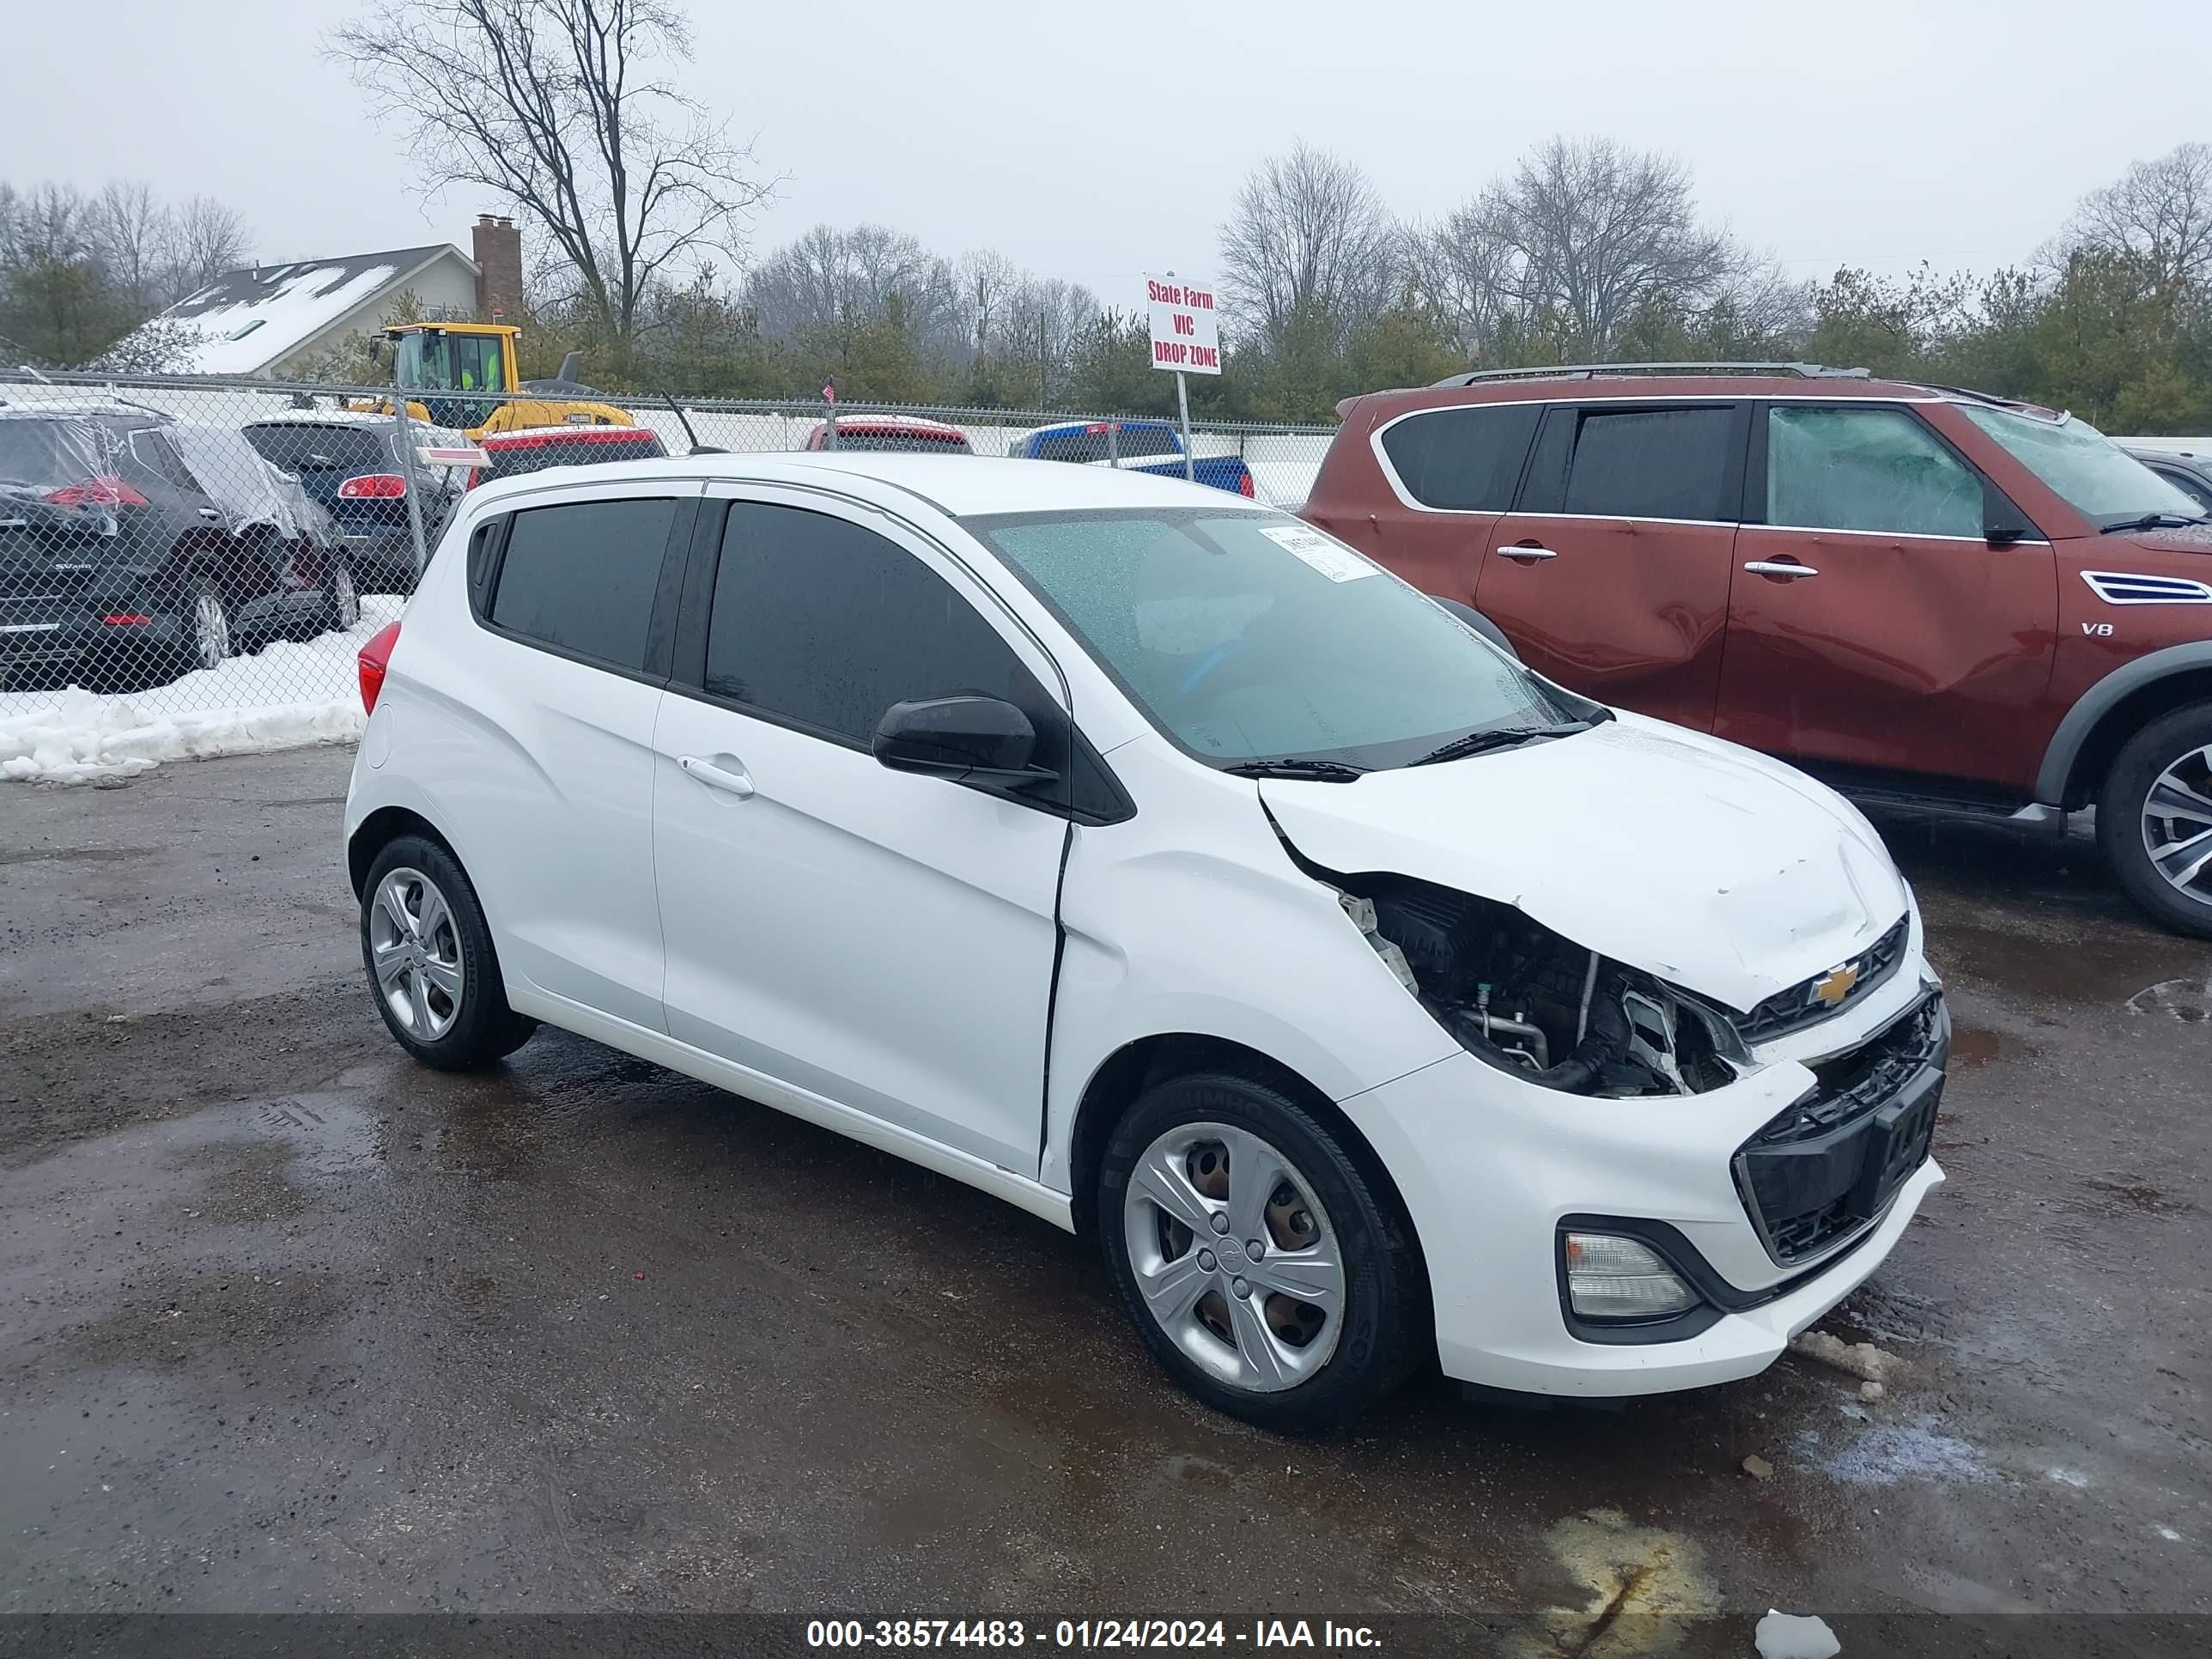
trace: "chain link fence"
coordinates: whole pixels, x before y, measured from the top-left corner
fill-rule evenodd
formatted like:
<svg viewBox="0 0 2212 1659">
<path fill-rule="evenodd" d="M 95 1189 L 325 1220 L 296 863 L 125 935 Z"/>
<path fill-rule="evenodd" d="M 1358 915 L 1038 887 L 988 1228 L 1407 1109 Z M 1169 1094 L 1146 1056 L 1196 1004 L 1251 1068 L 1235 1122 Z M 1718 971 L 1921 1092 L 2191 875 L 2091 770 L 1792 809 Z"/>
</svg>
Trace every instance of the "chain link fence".
<svg viewBox="0 0 2212 1659">
<path fill-rule="evenodd" d="M 1023 458 L 1157 471 L 1291 509 L 1303 502 L 1332 435 L 1328 428 L 1194 423 L 1188 454 L 1172 422 L 994 410 L 827 407 L 819 402 L 630 399 L 568 386 L 501 395 L 421 390 L 397 406 L 392 388 L 0 374 L 0 778 L 85 778 L 137 769 L 166 758 L 344 738 L 359 730 L 355 654 L 374 631 L 397 617 L 447 517 L 476 483 L 540 470 L 711 448 L 737 453 L 848 449 Z"/>
</svg>

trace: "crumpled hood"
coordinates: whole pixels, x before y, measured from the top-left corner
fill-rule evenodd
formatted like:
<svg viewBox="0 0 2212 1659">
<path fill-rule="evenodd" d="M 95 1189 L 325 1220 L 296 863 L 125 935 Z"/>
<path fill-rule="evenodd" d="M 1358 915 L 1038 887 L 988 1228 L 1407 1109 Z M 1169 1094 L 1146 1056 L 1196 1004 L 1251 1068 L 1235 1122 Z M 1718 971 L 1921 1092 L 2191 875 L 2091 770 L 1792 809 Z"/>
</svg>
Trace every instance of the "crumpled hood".
<svg viewBox="0 0 2212 1659">
<path fill-rule="evenodd" d="M 1573 942 L 1743 1012 L 1869 947 L 1907 908 L 1907 890 L 1877 836 L 1855 811 L 1820 782 L 1751 751 L 1656 721 L 1626 715 L 1573 737 L 1436 765 L 1376 772 L 1350 785 L 1273 779 L 1260 782 L 1261 798 L 1299 854 L 1340 872 L 1396 872 L 1513 906 Z"/>
</svg>

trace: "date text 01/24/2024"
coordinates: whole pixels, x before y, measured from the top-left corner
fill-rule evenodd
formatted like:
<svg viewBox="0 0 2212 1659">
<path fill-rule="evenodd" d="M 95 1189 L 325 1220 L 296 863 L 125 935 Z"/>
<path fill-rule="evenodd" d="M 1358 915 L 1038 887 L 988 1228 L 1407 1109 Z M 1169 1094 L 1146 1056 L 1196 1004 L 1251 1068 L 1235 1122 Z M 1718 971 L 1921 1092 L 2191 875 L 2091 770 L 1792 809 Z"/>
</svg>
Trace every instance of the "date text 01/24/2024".
<svg viewBox="0 0 2212 1659">
<path fill-rule="evenodd" d="M 1018 1648 L 1032 1645 L 1066 1650 L 1221 1648 L 1235 1644 L 1253 1648 L 1374 1649 L 1381 1644 L 1370 1626 L 1295 1620 L 1255 1620 L 1248 1628 L 1231 1628 L 1222 1620 L 1060 1620 L 1034 1630 L 1019 1620 L 902 1619 L 894 1620 L 820 1620 L 808 1621 L 805 1638 L 810 1648 Z"/>
</svg>

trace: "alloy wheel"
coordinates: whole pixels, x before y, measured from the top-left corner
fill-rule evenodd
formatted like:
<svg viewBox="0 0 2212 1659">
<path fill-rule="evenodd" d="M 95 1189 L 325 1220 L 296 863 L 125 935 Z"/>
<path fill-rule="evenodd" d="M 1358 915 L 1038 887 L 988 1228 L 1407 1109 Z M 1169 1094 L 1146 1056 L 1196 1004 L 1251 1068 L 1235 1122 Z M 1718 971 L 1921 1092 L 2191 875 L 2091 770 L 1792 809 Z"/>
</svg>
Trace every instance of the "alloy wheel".
<svg viewBox="0 0 2212 1659">
<path fill-rule="evenodd" d="M 1154 1139 L 1131 1170 L 1125 1201 L 1123 1236 L 1138 1289 L 1151 1316 L 1184 1354 L 1228 1385 L 1258 1394 L 1292 1389 L 1319 1373 L 1336 1348 L 1344 1319 L 1346 1277 L 1340 1238 L 1310 1183 L 1285 1154 L 1251 1131 L 1218 1122 L 1177 1124 Z"/>
<path fill-rule="evenodd" d="M 334 628 L 341 631 L 351 630 L 358 623 L 361 616 L 361 605 L 357 587 L 349 563 L 339 560 L 331 569 L 330 591 Z"/>
<path fill-rule="evenodd" d="M 436 885 L 419 870 L 402 866 L 390 871 L 379 884 L 369 908 L 368 927 L 373 967 L 378 987 L 394 1018 L 412 1038 L 433 1042 L 450 1031 L 459 1014 L 465 993 L 465 972 L 452 908 Z"/>
<path fill-rule="evenodd" d="M 2169 885 L 2195 902 L 2212 904 L 2212 744 L 2186 752 L 2163 770 L 2147 793 L 2142 812 L 2143 842 L 2152 866 Z"/>
<path fill-rule="evenodd" d="M 193 612 L 194 654 L 198 667 L 206 669 L 218 668 L 231 653 L 231 635 L 228 616 L 219 594 L 211 588 L 204 588 L 196 597 Z"/>
</svg>

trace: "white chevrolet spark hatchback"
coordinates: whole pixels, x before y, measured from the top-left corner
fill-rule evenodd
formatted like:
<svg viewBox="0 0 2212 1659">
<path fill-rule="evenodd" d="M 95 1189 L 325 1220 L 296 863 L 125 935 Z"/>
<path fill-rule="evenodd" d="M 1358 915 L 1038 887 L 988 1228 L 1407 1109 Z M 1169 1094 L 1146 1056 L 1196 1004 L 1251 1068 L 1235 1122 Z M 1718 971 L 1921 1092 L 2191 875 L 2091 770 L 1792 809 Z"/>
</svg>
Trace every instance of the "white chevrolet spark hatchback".
<svg viewBox="0 0 2212 1659">
<path fill-rule="evenodd" d="M 1749 751 L 1592 703 L 1534 676 L 1449 611 L 1295 519 L 1171 479 L 1016 461 L 831 453 L 693 457 L 538 474 L 470 495 L 403 618 L 362 653 L 368 721 L 344 819 L 368 980 L 395 1038 L 427 1064 L 457 1068 L 502 1057 L 549 1022 L 810 1120 L 1098 1237 L 1130 1316 L 1163 1366 L 1203 1400 L 1261 1425 L 1313 1430 L 1370 1405 L 1417 1364 L 1506 1390 L 1598 1397 L 1681 1389 L 1753 1374 L 1882 1261 L 1942 1175 L 1928 1156 L 1950 1030 L 1911 896 L 1863 819 L 1823 786 Z"/>
</svg>

